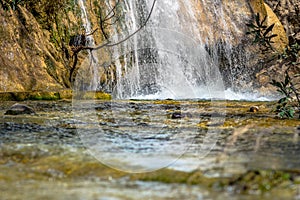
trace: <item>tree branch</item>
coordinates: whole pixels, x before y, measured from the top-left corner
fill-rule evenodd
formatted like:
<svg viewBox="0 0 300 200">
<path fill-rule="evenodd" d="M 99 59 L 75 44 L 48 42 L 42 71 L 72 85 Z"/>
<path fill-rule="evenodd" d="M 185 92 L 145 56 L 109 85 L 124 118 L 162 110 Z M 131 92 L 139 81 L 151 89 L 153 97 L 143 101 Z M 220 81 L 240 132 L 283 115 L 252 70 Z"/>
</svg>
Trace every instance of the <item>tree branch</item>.
<svg viewBox="0 0 300 200">
<path fill-rule="evenodd" d="M 135 31 L 123 39 L 115 43 L 110 43 L 112 42 L 108 41 L 100 46 L 96 47 L 84 47 L 80 50 L 89 50 L 93 51 L 94 50 L 98 50 L 105 47 L 112 47 L 120 44 L 124 42 L 132 37 L 145 27 L 150 19 L 150 18 L 152 14 L 157 0 L 154 0 L 151 8 L 150 12 L 145 21 L 141 26 L 140 28 L 139 28 Z"/>
<path fill-rule="evenodd" d="M 111 41 L 107 41 L 103 44 L 99 46 L 95 47 L 83 46 L 78 46 L 77 48 L 73 49 L 74 62 L 72 67 L 70 71 L 69 80 L 71 83 L 72 85 L 74 75 L 76 71 L 76 67 L 78 60 L 78 53 L 83 50 L 90 50 L 92 53 L 92 51 L 101 49 L 105 47 L 112 47 L 120 44 L 124 42 L 132 37 L 145 27 L 150 19 L 150 18 L 152 14 L 157 0 L 153 0 L 153 3 L 150 11 L 144 23 L 135 31 L 123 39 L 115 43 L 111 43 Z M 87 35 L 92 35 L 97 29 L 92 32 L 93 33 L 91 33 Z M 105 37 L 105 34 L 102 29 L 102 31 Z M 100 27 L 100 29 L 101 29 L 105 27 Z M 115 9 L 115 8 L 116 7 L 112 8 Z"/>
</svg>

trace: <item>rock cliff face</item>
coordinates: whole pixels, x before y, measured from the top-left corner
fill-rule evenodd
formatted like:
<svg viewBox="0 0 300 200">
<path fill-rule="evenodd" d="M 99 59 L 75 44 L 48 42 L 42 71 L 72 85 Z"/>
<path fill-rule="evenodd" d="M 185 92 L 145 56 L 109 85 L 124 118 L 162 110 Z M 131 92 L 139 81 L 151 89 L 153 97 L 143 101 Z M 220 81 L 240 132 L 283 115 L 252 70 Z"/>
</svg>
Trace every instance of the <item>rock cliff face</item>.
<svg viewBox="0 0 300 200">
<path fill-rule="evenodd" d="M 298 0 L 266 0 L 266 2 L 278 17 L 280 21 L 281 21 L 286 32 L 288 37 L 292 37 L 300 41 L 300 1 Z"/>
<path fill-rule="evenodd" d="M 0 91 L 17 91 L 40 90 L 52 90 L 61 88 L 65 86 L 62 76 L 63 68 L 62 64 L 59 61 L 58 53 L 50 40 L 49 32 L 43 30 L 32 15 L 24 7 L 20 7 L 15 11 L 5 11 L 0 8 L 0 21 L 1 19 L 0 34 Z"/>
<path fill-rule="evenodd" d="M 0 5 L 0 91 L 8 92 L 9 91 L 56 91 L 71 86 L 69 79 L 70 73 L 74 60 L 72 56 L 72 52 L 68 44 L 72 35 L 81 34 L 85 32 L 83 27 L 80 13 L 80 9 L 75 2 L 71 0 L 55 1 L 41 1 L 29 0 L 24 4 L 19 4 L 14 9 L 10 8 L 5 10 Z M 86 56 L 84 53 L 79 55 L 79 63 Z M 97 41 L 101 41 L 101 36 L 96 33 Z M 92 15 L 92 21 L 96 23 L 96 18 Z"/>
<path fill-rule="evenodd" d="M 51 2 L 43 0 L 39 1 L 30 0 L 28 4 L 24 5 L 18 5 L 14 11 L 13 9 L 6 11 L 0 6 L 0 91 L 12 91 L 57 90 L 71 86 L 69 81 L 70 71 L 74 62 L 71 49 L 68 45 L 71 37 L 77 34 L 85 33 L 81 18 L 81 11 L 77 4 L 72 0 L 73 4 L 58 5 L 68 7 L 57 7 L 52 11 Z M 279 35 L 276 39 L 275 43 L 277 49 L 283 49 L 288 43 L 286 32 L 296 35 L 300 25 L 295 25 L 291 28 L 285 20 L 283 28 L 279 20 L 272 10 L 276 4 L 271 0 L 267 1 L 272 9 L 261 0 L 241 1 L 231 1 L 227 0 L 222 2 L 226 18 L 221 20 L 226 20 L 228 25 L 233 29 L 239 28 L 238 37 L 245 37 L 246 28 L 245 23 L 245 19 L 251 19 L 255 13 L 260 12 L 263 16 L 268 15 L 268 24 L 275 23 L 274 33 Z M 198 9 L 200 14 L 196 16 L 203 31 L 214 28 L 207 26 L 212 26 L 210 18 L 214 17 L 212 12 L 204 16 L 204 10 L 209 10 L 203 2 L 206 1 L 197 1 L 191 0 L 194 9 Z M 98 20 L 94 13 L 89 12 L 89 16 L 93 29 L 97 28 Z M 94 34 L 96 45 L 103 41 L 103 36 L 99 30 Z M 94 3 L 90 0 L 86 1 L 87 10 L 95 10 Z M 86 51 L 79 54 L 79 62 L 83 60 L 87 55 Z M 280 14 L 283 10 L 276 7 L 275 12 Z M 226 37 L 226 35 L 213 35 L 213 37 Z M 289 21 L 289 18 L 285 18 L 280 15 L 279 18 Z M 300 18 L 292 18 L 297 21 Z M 218 27 L 218 23 L 212 25 Z M 68 2 L 66 0 L 57 2 Z M 57 12 L 54 14 L 49 13 L 49 12 Z M 233 45 L 240 45 L 233 42 Z"/>
</svg>

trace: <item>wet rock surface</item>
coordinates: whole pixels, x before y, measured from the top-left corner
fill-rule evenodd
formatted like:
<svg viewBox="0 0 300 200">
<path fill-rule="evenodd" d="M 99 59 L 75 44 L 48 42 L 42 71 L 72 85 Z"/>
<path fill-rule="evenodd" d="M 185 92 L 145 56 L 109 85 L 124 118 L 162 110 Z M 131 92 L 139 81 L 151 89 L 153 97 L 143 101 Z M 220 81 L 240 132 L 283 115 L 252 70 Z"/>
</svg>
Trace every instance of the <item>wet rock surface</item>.
<svg viewBox="0 0 300 200">
<path fill-rule="evenodd" d="M 249 110 L 251 112 L 255 113 L 259 111 L 259 107 L 257 106 L 251 106 Z"/>
<path fill-rule="evenodd" d="M 174 112 L 173 114 L 172 112 L 171 118 L 174 119 L 180 119 L 188 117 L 192 117 L 193 116 L 189 113 Z"/>
<path fill-rule="evenodd" d="M 32 114 L 36 114 L 34 110 L 30 107 L 24 104 L 20 104 L 19 103 L 15 104 L 8 109 L 5 113 L 5 115 L 17 115 Z"/>
</svg>

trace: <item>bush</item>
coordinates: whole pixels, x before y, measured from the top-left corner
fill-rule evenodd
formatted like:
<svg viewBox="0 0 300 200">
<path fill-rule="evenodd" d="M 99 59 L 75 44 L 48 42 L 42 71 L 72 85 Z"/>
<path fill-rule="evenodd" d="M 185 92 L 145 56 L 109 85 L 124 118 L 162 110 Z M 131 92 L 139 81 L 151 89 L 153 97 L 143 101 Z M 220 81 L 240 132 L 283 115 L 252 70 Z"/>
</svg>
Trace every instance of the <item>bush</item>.
<svg viewBox="0 0 300 200">
<path fill-rule="evenodd" d="M 281 66 L 285 65 L 289 66 L 285 72 L 285 77 L 283 81 L 272 80 L 271 84 L 277 88 L 277 90 L 283 97 L 278 100 L 276 107 L 276 111 L 280 118 L 294 118 L 295 114 L 300 111 L 300 83 L 299 79 L 300 77 L 299 62 L 297 62 L 299 59 L 300 44 L 295 40 L 290 40 L 290 42 L 283 53 L 276 52 L 272 46 L 273 41 L 271 40 L 278 35 L 271 33 L 274 27 L 274 24 L 270 25 L 269 27 L 265 25 L 266 17 L 261 20 L 259 14 L 257 14 L 252 22 L 246 24 L 249 28 L 248 35 L 252 35 L 254 38 L 252 43 L 260 45 L 263 53 L 275 53 L 276 56 L 273 56 L 272 59 L 277 59 Z M 297 70 L 291 71 L 292 68 Z M 300 120 L 300 114 L 299 117 Z"/>
</svg>

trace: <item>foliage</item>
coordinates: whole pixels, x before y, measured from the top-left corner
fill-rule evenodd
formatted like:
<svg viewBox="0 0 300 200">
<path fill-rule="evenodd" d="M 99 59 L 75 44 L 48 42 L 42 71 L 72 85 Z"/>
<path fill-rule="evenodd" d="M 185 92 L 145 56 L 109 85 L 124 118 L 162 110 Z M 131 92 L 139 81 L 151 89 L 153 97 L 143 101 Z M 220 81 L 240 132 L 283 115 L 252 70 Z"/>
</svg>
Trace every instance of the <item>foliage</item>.
<svg viewBox="0 0 300 200">
<path fill-rule="evenodd" d="M 283 96 L 277 103 L 276 111 L 281 119 L 286 117 L 289 118 L 294 118 L 294 116 L 296 112 L 297 106 L 299 111 L 300 107 L 300 90 L 299 85 L 300 83 L 295 84 L 293 83 L 293 79 L 295 79 L 300 76 L 300 74 L 297 74 L 292 77 L 289 74 L 288 69 L 285 73 L 285 79 L 284 81 L 280 81 L 272 80 L 271 84 L 276 87 L 278 92 L 282 94 Z M 294 101 L 296 101 L 296 105 L 292 105 Z M 300 120 L 300 116 L 299 114 L 299 118 Z"/>
<path fill-rule="evenodd" d="M 294 65 L 298 65 L 297 60 L 299 56 L 300 46 L 300 44 L 296 41 L 292 42 L 290 42 L 289 46 L 285 48 L 284 52 L 280 55 L 280 59 L 281 58 L 285 60 L 289 60 L 287 61 L 291 62 L 290 64 Z"/>
<path fill-rule="evenodd" d="M 276 87 L 278 92 L 284 96 L 278 101 L 276 110 L 281 118 L 287 117 L 288 118 L 293 118 L 296 112 L 300 112 L 300 81 L 299 83 L 300 74 L 294 73 L 295 71 L 290 73 L 292 67 L 299 73 L 299 62 L 297 62 L 299 58 L 300 44 L 296 41 L 294 42 L 290 42 L 289 46 L 285 48 L 284 52 L 278 56 L 281 60 L 281 65 L 285 64 L 289 66 L 285 72 L 285 76 L 284 81 L 280 81 L 272 80 L 271 84 Z M 293 73 L 295 75 L 289 75 Z M 299 118 L 300 120 L 300 113 Z"/>
<path fill-rule="evenodd" d="M 265 24 L 267 17 L 266 15 L 261 21 L 260 16 L 260 15 L 258 12 L 257 14 L 254 21 L 245 25 L 249 27 L 250 30 L 245 34 L 251 35 L 255 36 L 254 37 L 253 43 L 256 43 L 264 47 L 263 51 L 274 50 L 272 46 L 272 43 L 274 43 L 271 39 L 277 36 L 277 34 L 271 34 L 271 32 L 273 29 L 275 24 L 269 25 L 271 26 L 266 26 Z"/>
<path fill-rule="evenodd" d="M 266 17 L 261 20 L 259 13 L 257 13 L 254 20 L 251 22 L 246 24 L 250 30 L 246 34 L 254 36 L 253 44 L 257 44 L 261 46 L 263 53 L 268 52 L 275 52 L 277 56 L 273 56 L 272 59 L 277 58 L 280 63 L 280 66 L 286 65 L 289 66 L 285 73 L 285 77 L 283 81 L 272 80 L 271 84 L 276 87 L 278 92 L 284 96 L 278 100 L 276 107 L 276 111 L 280 118 L 294 118 L 297 109 L 300 110 L 300 84 L 298 78 L 300 77 L 299 74 L 294 75 L 290 75 L 290 67 L 293 66 L 297 68 L 298 63 L 297 62 L 299 56 L 300 46 L 297 41 L 290 41 L 289 45 L 285 49 L 283 53 L 276 52 L 272 46 L 272 39 L 278 35 L 271 33 L 274 27 L 274 24 L 267 26 L 265 25 Z"/>
</svg>

